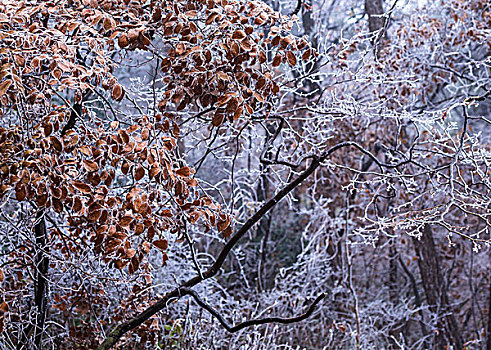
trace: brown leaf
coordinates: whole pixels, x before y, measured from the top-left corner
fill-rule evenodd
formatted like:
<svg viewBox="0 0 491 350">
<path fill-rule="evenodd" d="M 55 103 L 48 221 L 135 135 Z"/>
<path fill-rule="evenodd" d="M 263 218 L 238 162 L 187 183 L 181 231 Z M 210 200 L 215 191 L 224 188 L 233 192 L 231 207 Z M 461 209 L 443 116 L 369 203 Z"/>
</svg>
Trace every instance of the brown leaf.
<svg viewBox="0 0 491 350">
<path fill-rule="evenodd" d="M 239 106 L 236 111 L 235 111 L 233 116 L 233 120 L 235 120 L 239 119 L 242 114 L 244 106 L 243 108 L 243 106 Z"/>
<path fill-rule="evenodd" d="M 122 227 L 127 227 L 132 223 L 133 219 L 133 217 L 129 216 L 123 216 L 119 222 L 119 225 Z"/>
<path fill-rule="evenodd" d="M 276 54 L 274 58 L 273 59 L 272 66 L 274 67 L 278 67 L 282 62 L 282 56 L 280 54 Z"/>
<path fill-rule="evenodd" d="M 176 174 L 183 177 L 187 177 L 194 173 L 193 169 L 192 169 L 189 167 L 182 167 L 176 171 Z"/>
<path fill-rule="evenodd" d="M 59 152 L 63 151 L 63 146 L 59 139 L 55 136 L 52 136 L 49 138 L 52 146 L 55 150 Z"/>
<path fill-rule="evenodd" d="M 144 35 L 143 31 L 142 31 L 139 36 L 139 42 L 142 46 L 146 47 L 150 45 L 151 41 L 150 40 L 147 36 Z"/>
<path fill-rule="evenodd" d="M 195 223 L 197 222 L 200 216 L 200 212 L 198 211 L 194 211 L 189 214 L 189 221 L 194 224 Z"/>
<path fill-rule="evenodd" d="M 98 169 L 98 164 L 96 162 L 87 160 L 84 160 L 83 163 L 84 168 L 89 172 L 97 171 Z"/>
<path fill-rule="evenodd" d="M 215 19 L 218 15 L 216 12 L 212 12 L 208 18 L 207 19 L 205 23 L 206 25 L 210 25 Z"/>
<path fill-rule="evenodd" d="M 222 113 L 215 113 L 212 119 L 212 125 L 216 127 L 220 126 L 223 122 L 224 118 L 224 114 Z"/>
<path fill-rule="evenodd" d="M 135 255 L 131 260 L 130 265 L 129 263 L 128 270 L 129 274 L 132 274 L 138 270 L 140 262 L 139 255 Z"/>
<path fill-rule="evenodd" d="M 139 35 L 139 30 L 133 28 L 128 31 L 128 36 L 129 42 L 133 42 L 137 40 Z"/>
<path fill-rule="evenodd" d="M 15 188 L 15 194 L 16 198 L 18 201 L 22 201 L 25 199 L 26 195 L 26 190 L 24 185 L 19 182 L 18 182 Z"/>
<path fill-rule="evenodd" d="M 265 63 L 267 59 L 265 54 L 263 50 L 259 51 L 258 56 L 257 54 L 258 58 L 258 59 L 260 63 Z"/>
<path fill-rule="evenodd" d="M 292 37 L 288 36 L 286 37 L 281 38 L 280 43 L 280 44 L 283 49 L 285 48 L 293 42 L 293 41 Z"/>
<path fill-rule="evenodd" d="M 12 83 L 12 80 L 8 79 L 6 80 L 0 84 L 0 98 L 4 95 Z"/>
<path fill-rule="evenodd" d="M 147 238 L 148 240 L 152 240 L 155 235 L 156 231 L 154 226 L 152 225 L 148 227 L 147 234 Z"/>
<path fill-rule="evenodd" d="M 112 30 L 116 27 L 116 23 L 115 23 L 114 19 L 113 19 L 109 17 L 105 17 L 103 21 L 103 29 L 107 31 Z"/>
<path fill-rule="evenodd" d="M 125 251 L 126 257 L 127 258 L 129 259 L 134 257 L 136 254 L 136 250 L 131 248 Z"/>
<path fill-rule="evenodd" d="M 93 222 L 97 221 L 100 217 L 102 213 L 101 210 L 93 210 L 89 212 L 88 216 L 88 220 Z"/>
<path fill-rule="evenodd" d="M 172 135 L 176 138 L 180 137 L 179 136 L 180 131 L 179 127 L 177 123 L 173 123 L 172 130 Z"/>
<path fill-rule="evenodd" d="M 120 48 L 124 48 L 129 45 L 129 42 L 128 37 L 126 33 L 123 33 L 118 39 L 118 46 L 119 44 Z"/>
<path fill-rule="evenodd" d="M 38 206 L 39 207 L 45 206 L 48 201 L 48 195 L 45 193 L 40 193 L 42 194 L 38 194 L 36 198 L 36 203 Z"/>
<path fill-rule="evenodd" d="M 229 226 L 230 222 L 229 220 L 223 220 L 225 221 L 220 221 L 217 223 L 217 227 L 220 233 L 221 232 L 223 231 Z"/>
<path fill-rule="evenodd" d="M 48 137 L 52 132 L 53 128 L 52 124 L 48 122 L 43 125 L 43 130 L 45 137 Z"/>
<path fill-rule="evenodd" d="M 245 39 L 240 42 L 240 47 L 246 51 L 250 51 L 252 48 L 252 46 L 249 40 L 250 39 Z"/>
<path fill-rule="evenodd" d="M 79 197 L 74 197 L 73 203 L 72 210 L 77 213 L 81 211 L 83 207 L 83 205 Z"/>
<path fill-rule="evenodd" d="M 88 184 L 78 181 L 72 181 L 73 186 L 83 193 L 86 194 L 92 193 L 91 192 L 91 188 Z"/>
<path fill-rule="evenodd" d="M 310 48 L 306 50 L 302 55 L 302 59 L 306 61 L 307 60 L 310 58 L 311 54 L 311 50 Z"/>
<path fill-rule="evenodd" d="M 111 91 L 111 95 L 113 99 L 117 101 L 121 101 L 123 99 L 124 95 L 124 91 L 121 85 L 117 83 L 115 84 L 114 84 Z"/>
<path fill-rule="evenodd" d="M 121 168 L 122 173 L 125 175 L 127 175 L 129 173 L 130 165 L 129 163 L 125 161 L 122 165 Z"/>
<path fill-rule="evenodd" d="M 295 66 L 297 62 L 296 56 L 291 51 L 287 51 L 286 53 L 286 57 L 290 66 Z"/>
<path fill-rule="evenodd" d="M 152 178 L 153 178 L 159 174 L 161 170 L 159 166 L 157 165 L 153 165 L 151 169 L 150 168 L 150 172 L 149 177 Z"/>
<path fill-rule="evenodd" d="M 82 146 L 78 149 L 82 154 L 83 154 L 87 156 L 91 156 L 91 151 L 89 147 L 85 145 L 84 145 Z"/>
<path fill-rule="evenodd" d="M 0 315 L 4 313 L 8 312 L 9 308 L 7 303 L 5 301 L 0 304 Z M 3 276 L 3 271 L 2 274 Z"/>
<path fill-rule="evenodd" d="M 256 83 L 255 88 L 258 90 L 262 88 L 266 85 L 266 79 L 264 78 L 260 78 Z"/>
<path fill-rule="evenodd" d="M 165 239 L 161 239 L 159 240 L 153 241 L 152 244 L 156 247 L 161 250 L 166 250 L 168 246 L 168 241 Z"/>
<path fill-rule="evenodd" d="M 124 130 L 120 129 L 119 131 L 118 129 L 118 134 L 120 137 L 123 143 L 127 144 L 129 141 L 129 137 L 128 133 Z"/>
<path fill-rule="evenodd" d="M 63 204 L 60 199 L 55 198 L 51 198 L 52 204 L 53 207 L 55 211 L 59 213 L 63 212 L 64 207 Z"/>
<path fill-rule="evenodd" d="M 237 40 L 241 40 L 245 38 L 246 37 L 246 33 L 244 31 L 240 30 L 236 30 L 232 35 L 232 39 Z"/>
<path fill-rule="evenodd" d="M 145 173 L 145 172 L 144 168 L 140 165 L 139 164 L 135 171 L 134 176 L 135 180 L 138 181 L 144 177 Z"/>
<path fill-rule="evenodd" d="M 167 255 L 168 254 L 162 253 L 162 266 L 165 266 L 168 259 L 169 259 Z"/>
</svg>

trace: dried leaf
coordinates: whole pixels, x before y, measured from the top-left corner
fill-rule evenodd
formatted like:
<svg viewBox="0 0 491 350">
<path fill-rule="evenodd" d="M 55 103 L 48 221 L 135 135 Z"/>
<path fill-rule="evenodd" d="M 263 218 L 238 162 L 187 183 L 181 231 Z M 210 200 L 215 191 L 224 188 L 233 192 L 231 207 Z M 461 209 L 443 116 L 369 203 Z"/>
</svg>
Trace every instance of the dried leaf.
<svg viewBox="0 0 491 350">
<path fill-rule="evenodd" d="M 138 165 L 135 171 L 134 176 L 135 180 L 138 181 L 144 177 L 145 173 L 145 172 L 144 168 L 140 165 Z"/>
<path fill-rule="evenodd" d="M 152 244 L 156 247 L 161 250 L 166 250 L 168 246 L 168 241 L 165 239 L 161 239 L 159 240 L 153 241 Z"/>
<path fill-rule="evenodd" d="M 4 95 L 12 83 L 12 80 L 8 79 L 6 80 L 0 84 L 0 98 Z"/>
<path fill-rule="evenodd" d="M 176 174 L 183 177 L 187 177 L 194 173 L 193 169 L 192 169 L 189 167 L 182 167 L 176 171 Z"/>
<path fill-rule="evenodd" d="M 293 52 L 289 51 L 286 52 L 286 57 L 288 62 L 291 67 L 292 65 L 292 67 L 296 65 L 297 61 L 296 57 Z"/>
<path fill-rule="evenodd" d="M 119 131 L 118 129 L 118 134 L 120 137 L 123 143 L 126 144 L 128 143 L 130 139 L 129 140 L 129 136 L 128 134 L 125 130 L 121 129 Z"/>
<path fill-rule="evenodd" d="M 24 185 L 19 182 L 18 182 L 15 188 L 15 194 L 16 198 L 18 201 L 22 201 L 25 199 L 26 195 L 26 190 Z"/>
<path fill-rule="evenodd" d="M 91 172 L 99 170 L 97 169 L 99 168 L 97 163 L 93 161 L 85 160 L 84 159 L 83 164 L 84 167 L 87 171 Z"/>
<path fill-rule="evenodd" d="M 274 67 L 278 67 L 282 62 L 282 56 L 280 54 L 276 54 L 274 58 L 273 59 L 272 66 Z"/>
<path fill-rule="evenodd" d="M 63 150 L 63 146 L 59 139 L 55 136 L 52 136 L 49 138 L 53 149 L 54 149 L 59 152 L 62 152 Z"/>
<path fill-rule="evenodd" d="M 122 33 L 118 39 L 118 45 L 121 47 L 119 48 L 124 48 L 128 46 L 129 45 L 129 41 L 128 37 L 126 33 Z"/>
<path fill-rule="evenodd" d="M 212 119 L 212 125 L 216 127 L 220 126 L 223 122 L 225 115 L 222 113 L 215 113 Z"/>
<path fill-rule="evenodd" d="M 241 40 L 245 38 L 247 36 L 245 32 L 241 30 L 236 30 L 232 35 L 232 39 L 237 40 Z"/>
<path fill-rule="evenodd" d="M 114 84 L 111 91 L 111 95 L 113 99 L 117 101 L 121 101 L 123 99 L 124 95 L 124 91 L 121 85 L 117 83 L 115 84 Z"/>
<path fill-rule="evenodd" d="M 249 39 L 245 39 L 240 42 L 240 46 L 243 50 L 248 51 L 250 51 L 252 48 L 252 44 L 251 44 Z"/>
<path fill-rule="evenodd" d="M 123 216 L 119 222 L 119 225 L 122 227 L 129 227 L 133 220 L 133 217 L 131 216 L 124 216 L 124 218 Z"/>
<path fill-rule="evenodd" d="M 91 188 L 88 184 L 78 181 L 72 181 L 72 185 L 80 191 L 85 194 L 87 194 L 91 193 Z"/>
<path fill-rule="evenodd" d="M 306 61 L 310 58 L 311 54 L 311 50 L 310 48 L 306 50 L 302 55 L 302 59 Z"/>
</svg>

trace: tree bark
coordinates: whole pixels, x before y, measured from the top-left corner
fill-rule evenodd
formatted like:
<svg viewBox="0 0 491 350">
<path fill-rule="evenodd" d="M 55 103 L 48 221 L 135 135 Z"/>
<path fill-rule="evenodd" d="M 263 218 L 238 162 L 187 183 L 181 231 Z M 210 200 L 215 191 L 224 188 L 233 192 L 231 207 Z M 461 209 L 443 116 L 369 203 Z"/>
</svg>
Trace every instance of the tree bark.
<svg viewBox="0 0 491 350">
<path fill-rule="evenodd" d="M 385 21 L 383 15 L 384 13 L 382 0 L 365 0 L 365 11 L 368 16 L 369 29 L 370 33 L 376 32 L 382 29 L 385 25 Z"/>
<path fill-rule="evenodd" d="M 433 233 L 431 225 L 425 225 L 423 234 L 420 240 L 413 238 L 413 242 L 418 259 L 418 264 L 423 283 L 425 294 L 430 311 L 437 315 L 438 319 L 437 325 L 439 329 L 436 333 L 435 345 L 437 349 L 444 349 L 446 345 L 453 345 L 457 349 L 462 349 L 463 342 L 457 322 L 448 303 L 448 296 L 446 291 L 445 282 L 441 272 L 438 254 L 436 250 Z"/>
<path fill-rule="evenodd" d="M 383 4 L 383 0 L 365 0 L 365 12 L 368 16 L 369 32 L 373 35 L 372 39 L 372 43 L 374 46 L 376 57 L 377 55 L 378 58 L 381 46 L 380 42 L 382 38 L 385 38 L 385 32 L 381 33 L 385 30 L 385 22 Z"/>
<path fill-rule="evenodd" d="M 47 276 L 49 265 L 49 259 L 46 253 L 47 246 L 47 234 L 43 211 L 42 210 L 38 212 L 36 218 L 37 222 L 34 229 L 35 239 L 34 276 L 34 301 L 37 312 L 36 313 L 36 320 L 26 328 L 17 346 L 17 350 L 34 349 L 41 349 L 42 340 L 43 334 L 47 311 Z M 30 339 L 33 335 L 34 341 L 32 349 L 29 345 Z"/>
</svg>

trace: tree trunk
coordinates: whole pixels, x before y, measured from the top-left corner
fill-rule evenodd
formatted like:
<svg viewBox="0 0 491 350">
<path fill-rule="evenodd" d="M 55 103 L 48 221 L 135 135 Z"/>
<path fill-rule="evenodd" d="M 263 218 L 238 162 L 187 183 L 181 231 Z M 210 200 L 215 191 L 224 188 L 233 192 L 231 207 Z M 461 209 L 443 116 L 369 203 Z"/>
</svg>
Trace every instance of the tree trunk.
<svg viewBox="0 0 491 350">
<path fill-rule="evenodd" d="M 427 224 L 420 240 L 413 238 L 413 242 L 418 259 L 418 264 L 423 283 L 426 298 L 430 311 L 436 315 L 438 319 L 437 327 L 439 328 L 435 335 L 436 344 L 435 345 L 437 349 L 444 349 L 446 345 L 453 345 L 457 349 L 462 349 L 463 341 L 458 326 L 457 322 L 450 308 L 444 280 L 440 268 L 439 257 L 436 250 L 433 233 L 431 226 Z"/>
<path fill-rule="evenodd" d="M 48 257 L 45 251 L 47 248 L 47 236 L 45 220 L 41 212 L 38 219 L 39 221 L 35 227 L 35 231 L 37 251 L 36 255 L 35 286 L 35 303 L 38 311 L 34 334 L 35 344 L 35 349 L 41 349 L 41 344 L 47 309 L 47 300 L 46 296 L 47 292 L 47 275 L 49 263 Z"/>
<path fill-rule="evenodd" d="M 382 38 L 385 38 L 385 17 L 383 17 L 384 13 L 383 4 L 383 0 L 365 0 L 365 12 L 368 16 L 369 32 L 373 34 L 372 41 L 377 57 L 379 56 L 380 48 L 380 42 Z"/>
<path fill-rule="evenodd" d="M 34 228 L 35 240 L 35 246 L 34 269 L 33 273 L 34 277 L 34 301 L 36 309 L 36 320 L 27 326 L 23 333 L 21 338 L 17 346 L 17 350 L 22 350 L 33 349 L 40 350 L 41 346 L 43 333 L 47 310 L 47 275 L 49 264 L 49 259 L 46 253 L 47 246 L 47 234 L 43 211 L 40 210 L 36 217 L 37 222 Z M 29 338 L 34 337 L 34 341 L 32 344 Z"/>
</svg>

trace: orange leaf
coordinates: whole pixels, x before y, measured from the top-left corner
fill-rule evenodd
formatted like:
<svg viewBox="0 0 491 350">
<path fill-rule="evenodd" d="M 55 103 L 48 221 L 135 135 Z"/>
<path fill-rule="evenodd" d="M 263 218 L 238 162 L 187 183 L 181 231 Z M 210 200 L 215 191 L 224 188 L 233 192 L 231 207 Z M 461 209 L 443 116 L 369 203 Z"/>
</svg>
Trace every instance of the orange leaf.
<svg viewBox="0 0 491 350">
<path fill-rule="evenodd" d="M 78 181 L 72 181 L 73 186 L 83 193 L 87 194 L 91 193 L 91 187 L 85 183 Z"/>
<path fill-rule="evenodd" d="M 187 177 L 194 173 L 193 169 L 192 169 L 189 167 L 182 167 L 176 171 L 176 174 L 183 177 Z"/>
<path fill-rule="evenodd" d="M 12 83 L 12 80 L 8 79 L 6 80 L 0 84 L 0 98 L 4 95 Z"/>
<path fill-rule="evenodd" d="M 98 170 L 98 164 L 95 162 L 87 160 L 84 160 L 83 163 L 84 168 L 88 171 L 91 172 Z"/>
<path fill-rule="evenodd" d="M 157 240 L 152 242 L 152 244 L 158 248 L 158 249 L 162 250 L 166 250 L 168 246 L 168 241 L 165 239 L 160 239 L 162 240 Z"/>
</svg>

